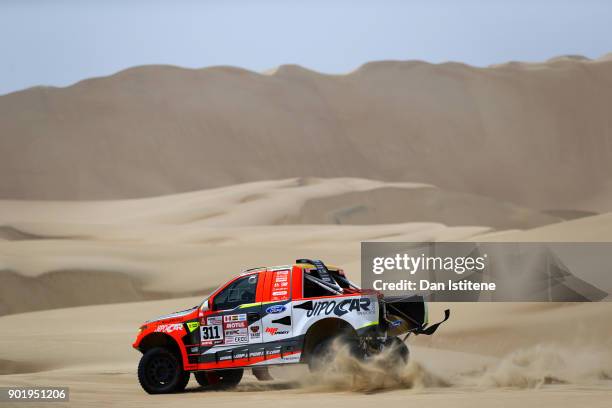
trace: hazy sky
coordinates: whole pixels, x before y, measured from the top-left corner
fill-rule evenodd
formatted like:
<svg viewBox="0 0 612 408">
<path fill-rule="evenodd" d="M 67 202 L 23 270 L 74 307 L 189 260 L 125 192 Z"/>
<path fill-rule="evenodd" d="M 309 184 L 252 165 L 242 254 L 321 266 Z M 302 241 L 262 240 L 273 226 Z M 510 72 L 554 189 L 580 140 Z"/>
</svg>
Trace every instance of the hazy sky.
<svg viewBox="0 0 612 408">
<path fill-rule="evenodd" d="M 261 71 L 281 64 L 296 63 L 319 71 L 332 73 L 347 72 L 368 61 L 386 59 L 418 59 L 434 62 L 453 60 L 481 66 L 511 60 L 538 61 L 562 54 L 580 54 L 593 58 L 612 51 L 612 0 L 468 0 L 406 0 L 402 1 L 316 0 L 193 0 L 189 1 L 135 0 L 0 0 L 0 94 L 36 85 L 66 86 L 87 77 L 107 75 L 132 66 L 146 64 L 170 64 L 188 67 L 201 67 L 215 65 L 233 65 Z"/>
</svg>

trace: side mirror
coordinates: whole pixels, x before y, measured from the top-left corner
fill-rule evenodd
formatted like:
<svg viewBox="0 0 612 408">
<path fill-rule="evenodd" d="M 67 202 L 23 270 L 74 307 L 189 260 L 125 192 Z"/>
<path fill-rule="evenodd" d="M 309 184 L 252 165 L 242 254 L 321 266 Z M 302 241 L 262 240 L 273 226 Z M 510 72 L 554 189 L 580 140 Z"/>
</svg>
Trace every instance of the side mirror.
<svg viewBox="0 0 612 408">
<path fill-rule="evenodd" d="M 202 312 L 205 312 L 209 310 L 209 301 L 207 298 L 202 304 L 200 308 L 201 313 Z"/>
</svg>

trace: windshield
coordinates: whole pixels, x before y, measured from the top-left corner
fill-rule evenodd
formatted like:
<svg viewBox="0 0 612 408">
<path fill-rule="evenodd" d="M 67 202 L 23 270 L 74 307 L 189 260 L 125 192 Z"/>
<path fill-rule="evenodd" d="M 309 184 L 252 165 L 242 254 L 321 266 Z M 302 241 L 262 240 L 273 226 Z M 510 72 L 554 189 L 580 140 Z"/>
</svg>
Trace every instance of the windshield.
<svg viewBox="0 0 612 408">
<path fill-rule="evenodd" d="M 228 283 L 226 282 L 222 284 L 205 296 L 200 304 L 200 309 L 203 309 L 205 305 L 209 307 L 212 306 L 207 304 L 207 302 L 212 295 L 218 292 Z M 249 273 L 243 276 L 247 276 L 251 275 L 257 272 L 252 272 L 254 273 Z"/>
<path fill-rule="evenodd" d="M 208 306 L 208 303 L 207 303 L 209 299 L 212 295 L 213 294 L 219 291 L 225 284 L 225 283 L 221 285 L 217 287 L 217 288 L 210 292 L 206 295 L 205 296 L 201 302 L 199 307 L 201 311 L 203 309 L 205 305 Z"/>
</svg>

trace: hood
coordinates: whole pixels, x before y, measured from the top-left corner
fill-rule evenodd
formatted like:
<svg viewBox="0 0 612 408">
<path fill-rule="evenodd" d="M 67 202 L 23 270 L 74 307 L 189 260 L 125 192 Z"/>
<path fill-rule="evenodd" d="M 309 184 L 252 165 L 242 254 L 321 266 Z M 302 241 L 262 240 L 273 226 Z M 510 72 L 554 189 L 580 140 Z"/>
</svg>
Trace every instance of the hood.
<svg viewBox="0 0 612 408">
<path fill-rule="evenodd" d="M 191 314 L 198 309 L 198 306 L 197 306 L 192 307 L 192 308 L 157 317 L 157 318 L 146 321 L 145 323 L 151 323 L 163 321 L 167 320 L 174 321 L 179 321 L 184 319 L 181 319 Z"/>
</svg>

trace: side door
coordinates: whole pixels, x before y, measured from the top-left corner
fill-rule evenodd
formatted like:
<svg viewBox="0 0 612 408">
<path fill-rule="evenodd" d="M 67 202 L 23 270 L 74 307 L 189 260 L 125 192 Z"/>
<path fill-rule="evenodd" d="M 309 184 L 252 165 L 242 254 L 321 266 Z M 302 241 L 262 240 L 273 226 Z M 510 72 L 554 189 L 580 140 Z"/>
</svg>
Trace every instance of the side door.
<svg viewBox="0 0 612 408">
<path fill-rule="evenodd" d="M 262 342 L 261 329 L 261 299 L 261 294 L 263 290 L 263 274 L 253 273 L 239 277 L 230 283 L 213 296 L 209 304 L 210 310 L 202 318 L 200 331 L 201 337 L 201 345 L 204 349 L 212 348 L 211 352 L 215 352 L 222 348 L 228 349 L 240 346 L 246 346 L 253 342 L 258 343 Z"/>
<path fill-rule="evenodd" d="M 291 297 L 291 274 L 289 269 L 280 269 L 267 272 L 264 290 L 264 302 L 262 306 L 263 343 L 270 343 L 284 341 L 293 337 L 292 305 L 290 301 Z"/>
</svg>

